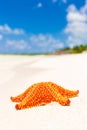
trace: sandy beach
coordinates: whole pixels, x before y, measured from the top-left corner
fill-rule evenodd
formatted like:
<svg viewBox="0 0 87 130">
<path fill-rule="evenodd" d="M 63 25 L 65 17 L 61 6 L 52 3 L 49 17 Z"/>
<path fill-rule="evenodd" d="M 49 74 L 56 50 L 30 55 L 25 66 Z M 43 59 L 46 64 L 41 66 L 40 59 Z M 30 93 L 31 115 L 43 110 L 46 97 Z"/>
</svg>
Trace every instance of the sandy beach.
<svg viewBox="0 0 87 130">
<path fill-rule="evenodd" d="M 6 55 L 0 55 L 0 130 L 86 130 L 87 128 L 87 54 L 78 54 L 74 55 L 70 54 L 72 55 L 49 56 L 41 55 L 36 56 Z M 10 98 L 11 96 L 15 96 L 19 94 L 25 90 L 31 85 L 38 82 L 42 82 L 43 81 L 51 81 L 64 87 L 65 88 L 73 90 L 79 90 L 79 96 L 74 98 L 70 98 L 71 102 L 70 106 L 61 106 L 60 104 L 53 102 L 47 105 L 43 106 L 35 107 L 28 109 L 22 110 L 18 110 L 18 112 L 15 108 L 15 103 L 11 102 Z"/>
</svg>

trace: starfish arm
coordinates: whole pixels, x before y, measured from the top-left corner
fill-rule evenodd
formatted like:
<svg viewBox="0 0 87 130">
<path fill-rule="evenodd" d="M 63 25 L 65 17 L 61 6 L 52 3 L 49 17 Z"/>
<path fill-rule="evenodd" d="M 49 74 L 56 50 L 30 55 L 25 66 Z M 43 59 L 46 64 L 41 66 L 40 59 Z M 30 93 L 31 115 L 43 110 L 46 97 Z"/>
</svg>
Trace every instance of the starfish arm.
<svg viewBox="0 0 87 130">
<path fill-rule="evenodd" d="M 66 89 L 64 93 L 65 94 L 61 94 L 68 97 L 69 98 L 76 97 L 78 95 L 79 91 L 79 90 L 74 91 L 70 90 L 68 90 Z"/>
<path fill-rule="evenodd" d="M 69 106 L 70 105 L 70 101 L 66 96 L 62 96 L 59 92 L 56 97 L 56 102 L 57 102 L 63 106 Z"/>
<path fill-rule="evenodd" d="M 47 104 L 51 102 L 52 95 L 51 97 L 49 94 L 49 98 L 46 94 L 47 91 L 45 89 L 45 91 L 41 88 L 38 87 L 38 84 L 36 89 L 34 89 L 33 93 L 28 93 L 24 99 L 22 100 L 23 101 L 18 104 L 17 103 L 15 107 L 17 110 L 26 109 L 24 108 L 29 108 L 42 105 L 45 104 Z"/>
<path fill-rule="evenodd" d="M 58 90 L 57 88 L 56 90 L 56 88 L 49 85 L 47 87 L 51 94 L 54 98 L 54 102 L 55 101 L 64 106 L 70 105 L 70 100 L 65 96 L 61 95 L 61 94 Z"/>
<path fill-rule="evenodd" d="M 79 90 L 73 91 L 74 90 L 69 90 L 62 87 L 58 86 L 58 89 L 61 94 L 62 95 L 67 97 L 70 98 L 77 96 L 79 92 Z"/>
<path fill-rule="evenodd" d="M 49 85 L 54 87 L 56 90 L 57 91 L 58 89 L 59 93 L 62 93 L 60 94 L 69 98 L 71 98 L 77 96 L 79 92 L 79 90 L 77 90 L 75 91 L 66 89 L 54 83 L 50 82 L 48 82 Z"/>
<path fill-rule="evenodd" d="M 35 86 L 33 85 L 31 86 L 22 93 L 15 97 L 12 97 L 11 95 L 10 99 L 14 102 L 20 102 L 25 98 L 27 94 L 32 93 L 32 92 L 35 88 Z"/>
<path fill-rule="evenodd" d="M 17 110 L 21 110 L 26 108 L 30 108 L 36 106 L 38 106 L 42 103 L 40 101 L 36 100 L 35 96 L 31 95 L 28 95 L 22 100 L 23 101 L 18 104 L 17 103 L 15 107 Z"/>
</svg>

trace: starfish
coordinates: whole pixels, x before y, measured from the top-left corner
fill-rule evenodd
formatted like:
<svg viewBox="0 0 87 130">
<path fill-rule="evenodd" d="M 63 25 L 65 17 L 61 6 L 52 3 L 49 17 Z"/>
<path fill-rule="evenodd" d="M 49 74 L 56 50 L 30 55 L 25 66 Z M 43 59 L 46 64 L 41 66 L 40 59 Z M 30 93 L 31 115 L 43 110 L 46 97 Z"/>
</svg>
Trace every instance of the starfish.
<svg viewBox="0 0 87 130">
<path fill-rule="evenodd" d="M 37 83 L 32 85 L 25 91 L 21 94 L 15 97 L 11 97 L 11 100 L 14 102 L 19 102 L 19 104 L 16 104 L 15 108 L 18 110 L 29 108 L 42 105 L 47 104 L 53 102 L 57 102 L 62 105 L 65 106 L 71 105 L 70 104 L 70 100 L 68 99 L 76 96 L 77 96 L 79 92 L 79 90 L 74 91 L 66 89 L 52 82 L 39 82 L 41 83 Z"/>
</svg>

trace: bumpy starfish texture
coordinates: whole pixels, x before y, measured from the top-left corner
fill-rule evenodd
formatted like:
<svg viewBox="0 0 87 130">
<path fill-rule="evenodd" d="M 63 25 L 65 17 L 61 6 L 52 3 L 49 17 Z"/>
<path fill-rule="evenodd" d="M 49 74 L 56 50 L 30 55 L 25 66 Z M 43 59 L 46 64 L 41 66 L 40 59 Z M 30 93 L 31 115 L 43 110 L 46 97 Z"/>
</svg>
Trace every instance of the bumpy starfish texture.
<svg viewBox="0 0 87 130">
<path fill-rule="evenodd" d="M 70 90 L 66 89 L 65 89 L 62 87 L 54 83 L 50 82 L 40 82 L 42 83 L 38 83 L 34 84 L 27 89 L 26 91 L 19 95 L 15 97 L 11 97 L 11 100 L 14 102 L 19 102 L 19 104 L 16 104 L 15 108 L 18 110 L 25 109 L 25 108 L 29 108 L 42 105 L 45 104 L 47 104 L 51 102 L 57 102 L 62 105 L 65 106 L 71 105 L 70 104 L 70 100 L 68 99 L 76 96 L 77 96 L 79 92 L 79 90 L 75 91 Z"/>
</svg>

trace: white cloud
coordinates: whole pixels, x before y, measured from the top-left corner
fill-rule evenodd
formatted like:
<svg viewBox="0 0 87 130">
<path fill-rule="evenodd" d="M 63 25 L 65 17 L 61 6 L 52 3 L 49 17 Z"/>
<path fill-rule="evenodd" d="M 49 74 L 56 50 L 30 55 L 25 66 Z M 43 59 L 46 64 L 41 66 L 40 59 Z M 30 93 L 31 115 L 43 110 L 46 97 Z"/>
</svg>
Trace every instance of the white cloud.
<svg viewBox="0 0 87 130">
<path fill-rule="evenodd" d="M 44 34 L 46 35 L 42 34 L 35 35 L 34 34 L 29 37 L 29 41 L 34 47 L 38 47 L 40 50 L 41 51 L 42 49 L 43 52 L 47 51 L 51 52 L 49 51 L 52 51 L 56 49 L 63 48 L 64 46 L 64 44 L 57 39 L 59 38 L 56 38 L 49 34 Z"/>
<path fill-rule="evenodd" d="M 66 4 L 67 2 L 67 0 L 62 0 L 62 2 Z"/>
<path fill-rule="evenodd" d="M 4 39 L 4 44 L 2 46 L 4 47 L 2 48 L 6 48 L 6 50 L 4 49 L 4 52 L 7 50 L 7 52 L 20 53 L 39 53 L 52 52 L 57 49 L 60 49 L 64 47 L 64 45 L 59 39 L 55 37 L 50 34 L 39 34 L 37 35 L 33 34 L 29 36 L 28 39 L 20 39 L 16 40 L 14 39 L 15 37 L 14 38 L 6 37 L 5 41 Z"/>
<path fill-rule="evenodd" d="M 4 25 L 0 25 L 0 32 L 3 33 L 8 34 L 12 34 L 19 35 L 24 34 L 24 33 L 23 29 L 19 29 L 17 28 L 13 29 L 6 24 Z"/>
<path fill-rule="evenodd" d="M 7 40 L 6 42 L 6 46 L 11 47 L 17 49 L 22 50 L 28 47 L 28 45 L 26 41 L 22 40 Z"/>
<path fill-rule="evenodd" d="M 59 0 L 52 0 L 53 3 L 55 3 Z"/>
<path fill-rule="evenodd" d="M 0 42 L 3 38 L 3 35 L 0 34 Z"/>
<path fill-rule="evenodd" d="M 32 8 L 33 9 L 42 8 L 43 5 L 40 1 L 37 5 Z"/>
<path fill-rule="evenodd" d="M 87 44 L 87 3 L 85 3 L 85 5 L 78 10 L 74 4 L 73 6 L 73 4 L 68 7 L 67 12 L 67 18 L 66 16 L 67 20 L 67 25 L 65 29 L 64 28 L 64 33 L 67 34 L 68 38 L 67 39 L 67 43 L 70 47 L 71 46 L 82 44 Z"/>
<path fill-rule="evenodd" d="M 41 2 L 40 1 L 37 5 L 37 8 L 41 8 L 43 6 Z"/>
<path fill-rule="evenodd" d="M 61 0 L 60 2 L 64 3 L 65 5 L 67 2 L 67 0 Z M 58 0 L 52 0 L 52 3 L 56 3 L 60 1 Z"/>
<path fill-rule="evenodd" d="M 67 15 L 67 21 L 70 22 L 75 22 L 75 21 L 79 22 L 83 22 L 87 21 L 87 17 L 84 10 L 84 13 L 82 13 L 85 8 L 85 5 L 83 9 L 82 7 L 81 10 L 77 10 L 77 7 L 76 9 L 75 4 L 74 6 L 73 4 L 69 6 L 67 10 L 68 14 Z"/>
</svg>

